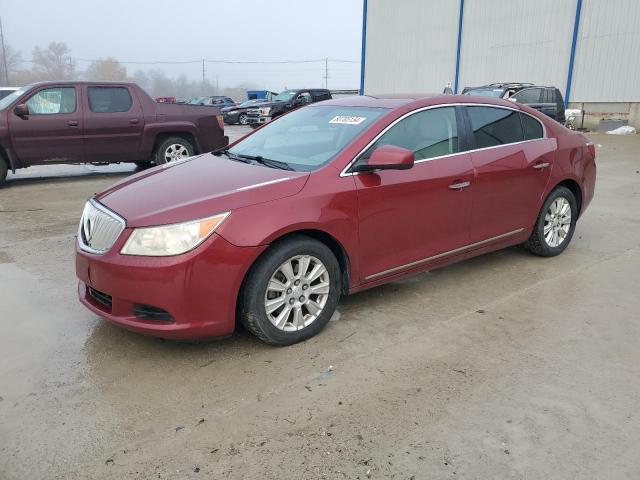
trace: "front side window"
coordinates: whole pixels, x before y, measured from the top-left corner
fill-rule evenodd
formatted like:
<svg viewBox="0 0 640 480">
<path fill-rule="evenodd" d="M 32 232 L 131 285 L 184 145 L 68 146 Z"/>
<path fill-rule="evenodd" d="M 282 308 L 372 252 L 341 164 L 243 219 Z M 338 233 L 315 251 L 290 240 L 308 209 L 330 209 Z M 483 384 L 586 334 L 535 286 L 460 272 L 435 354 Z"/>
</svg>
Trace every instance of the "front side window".
<svg viewBox="0 0 640 480">
<path fill-rule="evenodd" d="M 291 100 L 294 96 L 296 93 L 296 91 L 286 90 L 277 95 L 272 99 L 275 101 L 281 101 L 285 102 Z"/>
<path fill-rule="evenodd" d="M 76 93 L 74 87 L 56 87 L 54 88 L 47 88 L 39 91 L 28 99 L 26 103 L 29 109 L 29 113 L 32 115 L 66 114 L 75 112 L 76 108 Z"/>
<path fill-rule="evenodd" d="M 129 111 L 132 106 L 132 99 L 127 87 L 88 87 L 88 93 L 89 107 L 92 112 L 97 113 L 107 113 L 124 112 Z"/>
<path fill-rule="evenodd" d="M 517 111 L 501 108 L 468 106 L 467 110 L 471 123 L 475 144 L 475 148 L 485 148 L 523 141 L 523 134 L 519 114 Z"/>
<path fill-rule="evenodd" d="M 524 140 L 531 140 L 536 139 L 543 138 L 543 128 L 540 122 L 536 120 L 530 116 L 526 114 L 520 113 L 524 135 Z"/>
<path fill-rule="evenodd" d="M 380 137 L 363 155 L 360 159 L 368 159 L 374 150 L 384 145 L 392 145 L 408 149 L 414 152 L 415 160 L 427 159 L 451 154 L 459 152 L 455 107 L 442 107 L 421 111 L 411 115 L 399 121 Z"/>
<path fill-rule="evenodd" d="M 540 103 L 544 100 L 542 100 L 543 89 L 539 88 L 529 88 L 521 91 L 512 96 L 511 98 L 516 101 L 525 104 Z"/>
<path fill-rule="evenodd" d="M 339 106 L 310 106 L 295 110 L 266 125 L 231 148 L 229 152 L 235 155 L 256 156 L 287 163 L 292 169 L 300 171 L 312 171 L 327 163 L 378 118 L 385 113 L 386 109 Z"/>
</svg>

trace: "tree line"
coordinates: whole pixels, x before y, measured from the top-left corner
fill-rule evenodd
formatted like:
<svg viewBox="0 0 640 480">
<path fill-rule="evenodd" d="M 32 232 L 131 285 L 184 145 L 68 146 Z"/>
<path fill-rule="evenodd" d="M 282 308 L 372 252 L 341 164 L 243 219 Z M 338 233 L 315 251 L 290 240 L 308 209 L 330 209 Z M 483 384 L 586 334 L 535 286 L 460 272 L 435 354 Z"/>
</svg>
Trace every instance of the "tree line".
<svg viewBox="0 0 640 480">
<path fill-rule="evenodd" d="M 46 47 L 34 47 L 29 61 L 24 60 L 22 53 L 5 44 L 5 55 L 0 49 L 0 84 L 5 84 L 8 77 L 8 86 L 21 86 L 40 81 L 71 80 L 110 81 L 127 81 L 137 83 L 153 97 L 166 96 L 174 96 L 180 98 L 189 98 L 207 95 L 226 95 L 238 100 L 246 99 L 246 90 L 257 87 L 252 84 L 246 84 L 231 88 L 218 88 L 209 81 L 193 81 L 183 74 L 175 78 L 169 78 L 162 69 L 139 70 L 129 73 L 125 65 L 121 64 L 117 59 L 110 57 L 91 62 L 85 70 L 79 70 L 67 45 L 61 42 L 52 42 Z"/>
</svg>

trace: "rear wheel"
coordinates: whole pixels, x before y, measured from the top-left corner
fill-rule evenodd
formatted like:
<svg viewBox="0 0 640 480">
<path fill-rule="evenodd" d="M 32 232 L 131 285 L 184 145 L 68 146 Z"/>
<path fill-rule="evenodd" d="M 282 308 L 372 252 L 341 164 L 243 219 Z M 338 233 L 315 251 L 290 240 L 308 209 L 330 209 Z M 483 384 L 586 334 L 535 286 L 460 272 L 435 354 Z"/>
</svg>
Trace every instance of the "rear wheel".
<svg viewBox="0 0 640 480">
<path fill-rule="evenodd" d="M 266 254 L 260 257 L 248 273 L 240 295 L 239 310 L 240 319 L 245 327 L 259 338 L 269 344 L 282 346 L 296 343 L 311 337 L 316 334 L 328 323 L 336 308 L 341 293 L 341 278 L 339 265 L 334 255 L 328 247 L 319 241 L 301 235 L 289 238 L 273 245 Z"/>
<path fill-rule="evenodd" d="M 163 141 L 159 146 L 156 152 L 155 161 L 157 165 L 168 163 L 186 158 L 194 155 L 194 149 L 191 143 L 183 138 L 179 137 L 170 137 Z"/>
<path fill-rule="evenodd" d="M 8 165 L 5 159 L 0 155 L 0 186 L 4 185 L 8 172 Z"/>
<path fill-rule="evenodd" d="M 548 257 L 558 255 L 566 249 L 572 238 L 575 228 L 578 214 L 576 198 L 572 191 L 565 187 L 559 186 L 550 193 L 543 205 L 535 224 L 533 232 L 525 244 L 526 248 L 534 254 Z"/>
</svg>

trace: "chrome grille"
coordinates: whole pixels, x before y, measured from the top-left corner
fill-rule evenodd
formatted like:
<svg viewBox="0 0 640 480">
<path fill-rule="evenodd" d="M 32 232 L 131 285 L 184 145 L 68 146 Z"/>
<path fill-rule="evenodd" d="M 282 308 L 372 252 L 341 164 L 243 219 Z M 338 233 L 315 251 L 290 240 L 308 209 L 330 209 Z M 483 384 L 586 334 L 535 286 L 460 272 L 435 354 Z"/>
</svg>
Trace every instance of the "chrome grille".
<svg viewBox="0 0 640 480">
<path fill-rule="evenodd" d="M 248 109 L 247 112 L 248 115 L 259 115 L 259 109 L 257 108 L 250 108 L 252 109 Z"/>
<path fill-rule="evenodd" d="M 80 222 L 78 234 L 78 239 L 81 249 L 96 254 L 102 254 L 107 252 L 111 248 L 125 228 L 125 220 L 96 201 L 92 199 L 86 203 Z"/>
</svg>

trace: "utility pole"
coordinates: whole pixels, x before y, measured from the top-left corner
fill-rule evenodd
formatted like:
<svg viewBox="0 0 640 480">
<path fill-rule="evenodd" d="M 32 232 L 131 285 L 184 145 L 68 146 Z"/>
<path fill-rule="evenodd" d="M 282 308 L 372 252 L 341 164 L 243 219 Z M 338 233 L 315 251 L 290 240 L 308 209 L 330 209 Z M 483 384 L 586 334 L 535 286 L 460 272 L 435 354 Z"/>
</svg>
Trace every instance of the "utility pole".
<svg viewBox="0 0 640 480">
<path fill-rule="evenodd" d="M 4 40 L 2 24 L 1 17 L 0 20 L 0 41 L 3 60 L 3 66 L 5 81 L 5 85 L 9 85 L 9 75 L 6 54 L 6 50 Z"/>
<path fill-rule="evenodd" d="M 203 58 L 202 63 L 202 84 L 204 88 L 205 82 L 205 61 Z"/>
<path fill-rule="evenodd" d="M 324 83 L 325 88 L 328 88 L 328 77 L 329 79 L 328 70 L 328 59 L 329 58 L 325 57 L 325 68 Z"/>
</svg>

